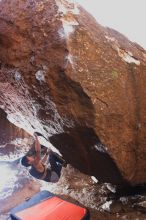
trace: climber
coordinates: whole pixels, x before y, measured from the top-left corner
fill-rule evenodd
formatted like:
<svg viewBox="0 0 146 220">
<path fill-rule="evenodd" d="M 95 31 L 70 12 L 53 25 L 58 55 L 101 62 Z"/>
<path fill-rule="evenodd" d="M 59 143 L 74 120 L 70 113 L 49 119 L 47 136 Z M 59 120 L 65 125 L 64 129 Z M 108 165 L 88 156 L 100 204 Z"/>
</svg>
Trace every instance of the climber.
<svg viewBox="0 0 146 220">
<path fill-rule="evenodd" d="M 29 173 L 34 177 L 38 179 L 43 180 L 47 182 L 56 182 L 59 180 L 61 173 L 62 166 L 66 166 L 66 164 L 64 160 L 61 157 L 51 150 L 46 148 L 45 153 L 45 154 L 42 159 L 41 156 L 41 146 L 38 139 L 38 133 L 36 132 L 34 132 L 35 142 L 35 151 L 29 151 L 21 160 L 21 164 L 26 167 L 29 167 Z M 50 167 L 47 166 L 48 164 L 48 160 L 49 162 Z M 46 164 L 47 161 L 47 165 Z"/>
</svg>

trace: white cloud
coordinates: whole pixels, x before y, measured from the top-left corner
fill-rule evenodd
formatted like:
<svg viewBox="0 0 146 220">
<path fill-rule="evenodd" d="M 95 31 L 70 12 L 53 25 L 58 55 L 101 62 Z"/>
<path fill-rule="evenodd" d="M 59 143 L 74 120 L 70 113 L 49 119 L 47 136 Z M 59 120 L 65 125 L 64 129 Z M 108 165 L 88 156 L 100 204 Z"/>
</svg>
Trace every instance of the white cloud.
<svg viewBox="0 0 146 220">
<path fill-rule="evenodd" d="M 113 28 L 128 37 L 130 40 L 138 43 L 146 49 L 146 38 L 145 25 L 146 15 L 145 11 L 146 5 L 146 1 L 144 0 L 139 0 L 141 1 L 135 0 L 109 0 L 111 1 L 103 0 L 75 0 L 81 5 L 95 17 L 100 24 Z"/>
</svg>

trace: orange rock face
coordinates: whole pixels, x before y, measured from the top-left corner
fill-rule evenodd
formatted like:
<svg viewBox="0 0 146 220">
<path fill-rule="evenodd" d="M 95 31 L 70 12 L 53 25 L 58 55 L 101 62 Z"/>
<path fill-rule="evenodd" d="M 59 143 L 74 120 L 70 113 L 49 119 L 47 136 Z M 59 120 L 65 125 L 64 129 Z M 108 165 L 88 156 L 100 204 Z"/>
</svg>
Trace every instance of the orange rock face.
<svg viewBox="0 0 146 220">
<path fill-rule="evenodd" d="M 39 0 L 35 1 L 19 0 L 2 0 L 0 3 L 0 108 L 4 110 L 8 115 L 8 119 L 17 126 L 24 129 L 31 134 L 36 130 L 47 136 L 57 149 L 58 148 L 66 160 L 80 170 L 90 175 L 96 176 L 99 180 L 104 182 L 123 183 L 124 180 L 133 185 L 146 182 L 146 152 L 145 150 L 146 142 L 146 52 L 138 45 L 131 42 L 121 34 L 111 29 L 102 27 L 84 10 L 81 7 L 63 0 Z"/>
</svg>

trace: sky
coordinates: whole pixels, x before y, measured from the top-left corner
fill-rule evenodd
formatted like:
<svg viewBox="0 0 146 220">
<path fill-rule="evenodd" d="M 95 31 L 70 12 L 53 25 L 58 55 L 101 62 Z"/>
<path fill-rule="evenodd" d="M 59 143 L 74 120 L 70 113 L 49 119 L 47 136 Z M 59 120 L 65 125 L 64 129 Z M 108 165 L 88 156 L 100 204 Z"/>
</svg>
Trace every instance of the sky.
<svg viewBox="0 0 146 220">
<path fill-rule="evenodd" d="M 88 11 L 92 14 L 101 25 L 110 27 L 120 32 L 130 39 L 132 41 L 136 42 L 141 45 L 145 50 L 146 48 L 146 0 L 75 0 L 80 4 Z"/>
</svg>

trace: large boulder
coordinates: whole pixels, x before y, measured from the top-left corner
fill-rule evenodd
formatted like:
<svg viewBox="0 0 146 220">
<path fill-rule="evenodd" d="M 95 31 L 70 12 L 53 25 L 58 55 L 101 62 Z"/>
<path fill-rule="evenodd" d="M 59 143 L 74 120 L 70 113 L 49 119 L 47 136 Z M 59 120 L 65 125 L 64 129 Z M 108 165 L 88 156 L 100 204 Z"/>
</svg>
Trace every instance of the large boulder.
<svg viewBox="0 0 146 220">
<path fill-rule="evenodd" d="M 138 45 L 131 42 L 121 34 L 109 28 L 105 28 L 98 24 L 92 16 L 79 6 L 71 2 L 64 0 L 17 0 L 13 1 L 9 0 L 0 0 L 0 108 L 5 111 L 10 122 L 32 134 L 35 129 L 50 139 L 50 141 L 57 148 L 67 161 L 83 172 L 97 177 L 100 181 L 121 184 L 125 181 L 133 185 L 146 182 L 146 155 L 145 151 L 146 139 L 146 91 L 145 87 L 146 81 L 146 51 Z"/>
</svg>

